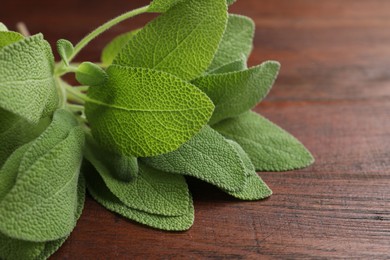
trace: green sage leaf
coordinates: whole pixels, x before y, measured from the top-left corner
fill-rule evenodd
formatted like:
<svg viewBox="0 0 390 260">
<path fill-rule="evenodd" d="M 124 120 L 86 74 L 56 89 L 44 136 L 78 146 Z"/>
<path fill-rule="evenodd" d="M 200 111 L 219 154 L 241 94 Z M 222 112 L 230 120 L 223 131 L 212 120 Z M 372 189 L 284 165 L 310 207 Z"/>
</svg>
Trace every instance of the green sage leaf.
<svg viewBox="0 0 390 260">
<path fill-rule="evenodd" d="M 45 118 L 40 120 L 37 124 L 33 124 L 22 118 L 12 113 L 7 111 L 0 108 L 0 144 L 1 142 L 0 151 L 0 167 L 15 150 L 22 145 L 31 141 L 39 136 L 49 124 L 49 118 Z"/>
<path fill-rule="evenodd" d="M 242 200 L 258 200 L 266 198 L 272 195 L 272 191 L 265 183 L 256 173 L 255 168 L 250 159 L 240 145 L 233 141 L 228 141 L 236 150 L 243 162 L 245 166 L 246 170 L 246 181 L 245 186 L 241 190 L 237 191 L 232 191 L 224 190 L 232 196 Z"/>
<path fill-rule="evenodd" d="M 154 228 L 172 231 L 181 231 L 188 230 L 192 226 L 194 219 L 194 207 L 193 207 L 191 195 L 188 192 L 188 200 L 187 211 L 179 216 L 167 216 L 156 214 L 152 214 L 131 208 L 127 206 L 123 203 L 106 187 L 104 182 L 98 174 L 87 174 L 87 186 L 89 192 L 95 200 L 109 210 L 117 213 L 127 218 Z"/>
<path fill-rule="evenodd" d="M 149 69 L 125 67 L 112 65 L 107 70 L 109 79 L 106 85 L 90 88 L 88 92 L 89 99 L 85 106 L 85 111 L 92 130 L 92 134 L 97 141 L 111 151 L 128 156 L 151 156 L 173 151 L 197 133 L 206 124 L 212 113 L 213 105 L 208 97 L 196 87 L 169 74 Z"/>
<path fill-rule="evenodd" d="M 69 41 L 65 39 L 61 39 L 57 41 L 57 49 L 58 53 L 63 61 L 64 61 L 66 65 L 69 65 L 69 59 L 72 55 L 74 51 L 74 47 L 72 43 Z"/>
<path fill-rule="evenodd" d="M 162 13 L 167 11 L 173 7 L 175 5 L 180 2 L 185 1 L 183 0 L 153 0 L 149 6 L 148 11 L 149 12 L 160 12 Z"/>
<path fill-rule="evenodd" d="M 94 156 L 94 154 L 87 148 L 85 152 L 85 157 L 95 168 L 99 173 L 110 191 L 128 207 L 138 210 L 153 214 L 172 216 L 176 216 L 184 214 L 188 208 L 188 188 L 183 177 L 179 175 L 172 175 L 156 170 L 152 169 L 141 164 L 139 166 L 139 172 L 138 177 L 129 182 L 124 182 L 117 179 L 112 176 L 106 166 Z"/>
<path fill-rule="evenodd" d="M 313 163 L 314 159 L 310 153 L 298 140 L 282 129 L 256 113 L 249 111 L 237 117 L 225 120 L 212 127 L 226 137 L 235 141 L 245 150 L 257 170 L 262 171 L 283 171 L 296 169 L 305 167 Z"/>
<path fill-rule="evenodd" d="M 227 15 L 227 8 L 225 0 L 187 0 L 179 3 L 157 18 L 148 24 L 134 36 L 121 51 L 112 63 L 125 66 L 149 68 L 166 72 L 177 76 L 185 80 L 191 80 L 202 74 L 210 64 L 217 49 L 226 25 Z"/>
<path fill-rule="evenodd" d="M 8 31 L 8 29 L 4 23 L 0 22 L 0 32 L 3 31 Z"/>
<path fill-rule="evenodd" d="M 78 67 L 76 73 L 76 78 L 78 82 L 84 85 L 91 86 L 97 86 L 102 85 L 106 82 L 108 77 L 106 73 L 102 68 L 95 64 L 91 62 L 82 62 Z"/>
<path fill-rule="evenodd" d="M 154 157 L 142 158 L 143 162 L 157 169 L 168 172 L 187 175 L 195 177 L 212 184 L 220 188 L 232 191 L 239 191 L 245 184 L 245 168 L 240 158 L 235 150 L 227 141 L 224 137 L 206 125 L 201 132 L 185 143 L 178 149 L 172 152 Z"/>
<path fill-rule="evenodd" d="M 238 115 L 252 108 L 268 94 L 277 76 L 280 66 L 278 62 L 268 61 L 244 71 L 220 74 L 212 74 L 201 77 L 191 82 L 207 94 L 213 102 L 215 106 L 214 112 L 209 122 L 210 125 L 218 122 L 226 118 L 233 117 Z"/>
<path fill-rule="evenodd" d="M 139 30 L 134 30 L 120 35 L 116 37 L 103 49 L 101 57 L 101 60 L 104 66 L 108 66 L 111 65 L 114 59 L 121 50 L 129 41 L 131 39 L 137 34 Z"/>
<path fill-rule="evenodd" d="M 85 153 L 87 158 L 90 158 L 90 161 L 99 161 L 107 170 L 112 176 L 120 181 L 128 182 L 132 180 L 137 177 L 139 172 L 138 161 L 136 157 L 132 156 L 126 156 L 120 155 L 116 153 L 108 151 L 94 140 L 92 136 L 88 134 L 86 137 L 86 142 Z"/>
<path fill-rule="evenodd" d="M 227 73 L 231 72 L 242 71 L 247 69 L 247 63 L 245 55 L 242 55 L 242 58 L 227 64 L 208 72 L 210 74 L 220 74 Z"/>
<path fill-rule="evenodd" d="M 65 139 L 61 141 L 49 150 L 46 149 L 47 140 L 40 138 L 33 142 L 30 147 L 36 147 L 32 150 L 27 150 L 22 160 L 19 169 L 17 178 L 14 186 L 0 202 L 0 232 L 12 238 L 37 242 L 41 242 L 55 240 L 68 235 L 74 227 L 75 223 L 75 213 L 77 206 L 77 184 L 82 156 L 82 149 L 84 137 L 81 127 L 71 127 L 68 134 Z M 21 172 L 23 164 L 28 166 Z"/>
<path fill-rule="evenodd" d="M 229 14 L 227 26 L 220 44 L 218 49 L 212 62 L 208 70 L 212 70 L 237 60 L 240 59 L 243 54 L 248 58 L 251 51 L 253 47 L 253 39 L 255 27 L 254 22 L 249 18 L 241 15 Z"/>
<path fill-rule="evenodd" d="M 1 91 L 0 100 L 0 107 L 16 114 L 26 119 L 31 122 L 37 123 L 39 119 L 48 115 L 57 107 L 58 102 L 58 98 L 53 75 L 54 59 L 49 44 L 44 40 L 42 35 L 38 34 L 24 39 L 0 49 L 0 87 Z"/>
<path fill-rule="evenodd" d="M 23 35 L 20 34 L 20 33 L 9 31 L 1 31 L 0 29 L 0 49 L 3 48 L 3 47 L 19 41 L 24 39 Z"/>
</svg>

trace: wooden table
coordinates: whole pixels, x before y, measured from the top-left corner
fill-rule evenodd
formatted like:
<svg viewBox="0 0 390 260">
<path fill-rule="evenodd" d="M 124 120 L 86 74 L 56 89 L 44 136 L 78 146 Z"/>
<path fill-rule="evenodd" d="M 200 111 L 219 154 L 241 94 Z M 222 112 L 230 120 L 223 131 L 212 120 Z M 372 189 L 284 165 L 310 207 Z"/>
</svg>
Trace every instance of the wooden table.
<svg viewBox="0 0 390 260">
<path fill-rule="evenodd" d="M 282 65 L 280 76 L 268 97 L 256 110 L 295 135 L 311 150 L 317 161 L 312 167 L 292 172 L 260 173 L 274 191 L 274 195 L 265 201 L 253 202 L 242 202 L 232 199 L 210 186 L 196 182 L 191 184 L 196 212 L 196 221 L 191 230 L 183 233 L 171 233 L 154 230 L 127 220 L 104 209 L 89 197 L 86 202 L 85 211 L 71 237 L 52 259 L 77 259 L 190 258 L 231 259 L 268 257 L 273 258 L 345 258 L 382 259 L 390 257 L 390 1 L 378 0 L 313 1 L 309 0 L 239 0 L 230 10 L 235 13 L 245 14 L 253 18 L 257 26 L 254 51 L 250 59 L 252 65 L 268 59 L 279 60 Z M 148 1 L 99 0 L 91 1 L 25 1 L 1 0 L 0 20 L 10 25 L 22 19 L 33 33 L 43 32 L 53 46 L 58 38 L 66 38 L 75 42 L 92 29 L 108 19 L 129 9 L 143 5 Z M 145 24 L 154 15 L 145 15 L 119 25 L 96 40 L 81 54 L 80 60 L 98 60 L 100 50 L 114 35 Z"/>
</svg>

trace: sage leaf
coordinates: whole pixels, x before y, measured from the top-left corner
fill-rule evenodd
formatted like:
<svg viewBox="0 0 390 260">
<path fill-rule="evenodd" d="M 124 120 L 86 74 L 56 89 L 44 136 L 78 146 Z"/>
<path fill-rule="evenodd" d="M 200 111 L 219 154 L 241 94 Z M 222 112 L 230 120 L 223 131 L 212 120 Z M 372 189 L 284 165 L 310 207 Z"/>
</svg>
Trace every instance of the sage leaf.
<svg viewBox="0 0 390 260">
<path fill-rule="evenodd" d="M 213 105 L 208 96 L 194 86 L 169 74 L 149 69 L 125 67 L 112 65 L 107 70 L 109 78 L 104 86 L 90 88 L 88 92 L 88 100 L 85 106 L 85 111 L 95 139 L 109 150 L 127 156 L 143 157 L 157 155 L 175 150 L 199 131 L 208 122 L 213 110 Z"/>
<path fill-rule="evenodd" d="M 4 23 L 0 22 L 0 32 L 3 31 L 8 31 L 8 29 Z"/>
<path fill-rule="evenodd" d="M 179 3 L 172 8 L 149 23 L 133 37 L 121 51 L 115 59 L 113 63 L 119 65 L 148 68 L 163 71 L 177 76 L 185 80 L 191 80 L 202 74 L 210 64 L 217 49 L 225 28 L 227 19 L 227 8 L 225 0 L 187 0 Z"/>
<path fill-rule="evenodd" d="M 66 241 L 67 237 L 62 238 L 54 241 L 46 242 L 33 242 L 14 239 L 8 237 L 0 233 L 0 259 L 5 259 L 9 260 L 30 259 L 42 260 L 46 259 L 56 251 Z M 81 174 L 80 177 L 77 192 L 77 201 L 76 220 L 80 217 L 84 206 L 85 194 L 85 180 Z"/>
<path fill-rule="evenodd" d="M 248 156 L 245 152 L 240 145 L 233 141 L 228 141 L 236 150 L 243 162 L 245 166 L 246 170 L 246 177 L 247 179 L 245 185 L 241 190 L 237 191 L 232 191 L 224 190 L 232 196 L 242 200 L 258 200 L 266 198 L 272 195 L 272 191 L 265 183 L 257 174 L 254 166 Z"/>
<path fill-rule="evenodd" d="M 111 175 L 118 180 L 127 182 L 132 180 L 137 177 L 139 172 L 138 161 L 136 157 L 132 156 L 126 156 L 120 155 L 116 153 L 108 151 L 94 140 L 92 136 L 88 134 L 86 137 L 86 142 L 85 153 L 87 158 L 90 158 L 90 161 L 100 161 Z"/>
<path fill-rule="evenodd" d="M 0 87 L 1 91 L 0 100 L 0 107 L 16 114 L 34 123 L 38 123 L 39 119 L 48 115 L 58 106 L 58 98 L 53 75 L 54 59 L 49 45 L 40 33 L 31 37 L 26 38 L 10 45 L 8 45 L 0 49 Z"/>
<path fill-rule="evenodd" d="M 141 164 L 139 166 L 139 173 L 136 179 L 129 182 L 125 182 L 118 180 L 112 176 L 106 166 L 96 158 L 93 155 L 88 149 L 86 149 L 85 156 L 89 162 L 91 162 L 103 179 L 109 190 L 123 203 L 128 207 L 149 213 L 170 216 L 176 216 L 184 214 L 187 210 L 189 201 L 188 200 L 189 190 L 183 177 L 179 175 L 172 175 L 153 169 Z"/>
<path fill-rule="evenodd" d="M 251 51 L 253 47 L 253 39 L 255 27 L 254 22 L 249 18 L 241 15 L 229 14 L 227 26 L 220 44 L 218 49 L 210 66 L 208 70 L 213 70 L 219 67 L 240 59 L 243 54 L 248 58 Z"/>
<path fill-rule="evenodd" d="M 24 39 L 23 35 L 20 34 L 20 33 L 9 31 L 1 31 L 0 29 L 0 49 L 3 48 L 3 47 L 21 40 Z"/>
<path fill-rule="evenodd" d="M 78 67 L 76 71 L 76 78 L 78 82 L 84 85 L 91 86 L 97 86 L 102 85 L 106 82 L 108 77 L 106 73 L 102 68 L 95 64 L 91 62 L 82 62 Z"/>
<path fill-rule="evenodd" d="M 282 129 L 263 117 L 254 112 L 249 111 L 237 117 L 225 120 L 212 127 L 226 137 L 235 141 L 242 147 L 249 157 L 258 171 L 283 171 L 297 169 L 305 167 L 313 163 L 314 159 L 310 153 L 298 140 Z"/>
<path fill-rule="evenodd" d="M 278 62 L 268 61 L 244 71 L 220 74 L 212 74 L 201 77 L 191 82 L 207 94 L 213 102 L 215 106 L 215 110 L 209 122 L 210 126 L 211 125 L 227 118 L 236 116 L 252 108 L 266 96 L 271 88 L 277 76 L 280 66 Z"/>
<path fill-rule="evenodd" d="M 75 223 L 75 213 L 77 206 L 77 184 L 82 156 L 81 150 L 83 145 L 84 136 L 81 127 L 73 127 L 66 138 L 51 149 L 47 151 L 45 145 L 45 140 L 37 139 L 30 147 L 36 147 L 33 151 L 27 150 L 21 163 L 16 181 L 14 186 L 0 202 L 0 232 L 12 238 L 37 242 L 41 242 L 55 240 L 68 235 L 74 227 Z M 23 173 L 20 171 L 25 158 L 30 158 L 28 166 Z M 42 143 L 40 146 L 34 146 L 35 142 Z M 32 153 L 41 154 L 37 159 L 35 154 L 31 156 Z M 40 151 L 46 150 L 44 154 Z"/>
<path fill-rule="evenodd" d="M 205 126 L 200 133 L 195 136 L 175 151 L 154 157 L 143 158 L 142 161 L 151 166 L 157 169 L 168 172 L 192 176 L 212 184 L 220 188 L 232 191 L 237 191 L 243 188 L 246 179 L 245 176 L 246 171 L 242 161 L 235 150 L 224 137 L 208 126 Z"/>
<path fill-rule="evenodd" d="M 0 108 L 0 144 L 1 142 L 0 151 L 0 167 L 15 150 L 22 145 L 31 141 L 39 136 L 45 129 L 50 123 L 50 119 L 48 118 L 41 119 L 37 124 L 33 124 L 22 118 L 12 113 L 7 111 Z"/>
<path fill-rule="evenodd" d="M 88 191 L 96 201 L 109 210 L 117 213 L 127 218 L 146 225 L 159 229 L 171 231 L 181 231 L 188 230 L 192 225 L 194 221 L 194 208 L 192 202 L 191 194 L 187 194 L 189 202 L 187 206 L 187 211 L 183 214 L 179 216 L 167 216 L 156 214 L 152 214 L 131 208 L 127 206 L 123 203 L 106 187 L 104 182 L 100 176 L 96 174 L 87 174 L 87 183 Z"/>
<path fill-rule="evenodd" d="M 160 12 L 162 13 L 167 11 L 173 7 L 175 5 L 180 2 L 185 1 L 183 0 L 153 0 L 149 6 L 148 11 L 149 12 Z"/>
<path fill-rule="evenodd" d="M 128 42 L 131 39 L 137 34 L 139 30 L 134 30 L 120 35 L 116 37 L 103 49 L 101 57 L 101 60 L 104 66 L 107 66 L 111 65 L 115 57 Z"/>
<path fill-rule="evenodd" d="M 57 41 L 57 49 L 58 53 L 63 61 L 66 65 L 69 65 L 69 59 L 72 55 L 74 51 L 74 47 L 72 43 L 69 41 L 65 39 L 61 39 Z"/>
<path fill-rule="evenodd" d="M 227 73 L 231 72 L 242 71 L 247 69 L 246 57 L 243 55 L 242 54 L 242 58 L 227 64 L 208 72 L 208 74 L 220 74 Z"/>
</svg>

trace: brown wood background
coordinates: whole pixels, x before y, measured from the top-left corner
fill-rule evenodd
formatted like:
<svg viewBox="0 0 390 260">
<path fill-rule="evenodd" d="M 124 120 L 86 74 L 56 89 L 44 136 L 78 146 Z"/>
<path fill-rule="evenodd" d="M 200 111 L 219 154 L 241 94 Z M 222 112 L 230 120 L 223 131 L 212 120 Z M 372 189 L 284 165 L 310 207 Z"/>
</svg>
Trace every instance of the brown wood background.
<svg viewBox="0 0 390 260">
<path fill-rule="evenodd" d="M 87 199 L 84 213 L 70 238 L 52 259 L 118 259 L 149 258 L 153 259 L 188 258 L 230 259 L 279 258 L 347 258 L 380 259 L 390 258 L 390 0 L 333 0 L 323 1 L 301 0 L 240 0 L 230 8 L 232 12 L 248 15 L 256 21 L 255 49 L 250 59 L 252 66 L 270 58 L 282 63 L 280 76 L 269 96 L 255 109 L 295 135 L 313 152 L 317 162 L 312 166 L 298 171 L 260 174 L 274 191 L 274 195 L 268 200 L 256 202 L 242 202 L 232 199 L 210 186 L 197 182 L 191 183 L 196 212 L 195 224 L 189 232 L 171 233 L 154 230 L 127 220 L 104 209 L 91 199 Z M 81 37 L 106 20 L 132 8 L 144 5 L 148 1 L 98 0 L 38 1 L 2 0 L 0 6 L 0 20 L 11 26 L 22 19 L 33 33 L 43 32 L 53 46 L 58 38 L 66 38 L 76 43 Z M 101 48 L 115 35 L 145 24 L 154 15 L 144 15 L 119 25 L 96 40 L 80 55 L 80 60 L 98 61 Z"/>
</svg>

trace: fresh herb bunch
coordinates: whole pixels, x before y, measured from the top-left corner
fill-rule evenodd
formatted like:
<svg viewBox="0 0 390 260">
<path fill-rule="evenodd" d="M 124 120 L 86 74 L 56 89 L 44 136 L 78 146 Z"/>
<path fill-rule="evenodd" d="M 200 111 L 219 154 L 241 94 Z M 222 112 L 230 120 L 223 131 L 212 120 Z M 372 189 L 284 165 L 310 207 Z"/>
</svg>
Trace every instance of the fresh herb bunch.
<svg viewBox="0 0 390 260">
<path fill-rule="evenodd" d="M 126 13 L 102 25 L 75 45 L 64 39 L 57 41 L 57 50 L 62 60 L 55 64 L 51 48 L 41 34 L 26 37 L 16 32 L 10 31 L 0 22 L 0 259 L 45 259 L 57 250 L 70 234 L 82 212 L 86 186 L 93 198 L 108 209 L 128 218 L 155 228 L 167 230 L 187 230 L 193 224 L 194 212 L 191 196 L 184 176 L 192 176 L 212 184 L 234 197 L 245 200 L 258 200 L 271 196 L 271 191 L 255 171 L 283 171 L 305 167 L 313 162 L 313 157 L 299 141 L 260 115 L 250 111 L 269 91 L 278 73 L 279 63 L 269 61 L 247 69 L 247 59 L 252 48 L 254 25 L 250 18 L 227 13 L 227 6 L 235 1 L 217 0 L 153 0 L 150 5 Z M 119 22 L 145 12 L 163 13 L 143 28 L 118 36 L 103 50 L 101 63 L 84 62 L 78 65 L 72 62 L 76 55 L 94 38 Z M 70 86 L 61 76 L 73 72 L 81 86 Z"/>
</svg>

